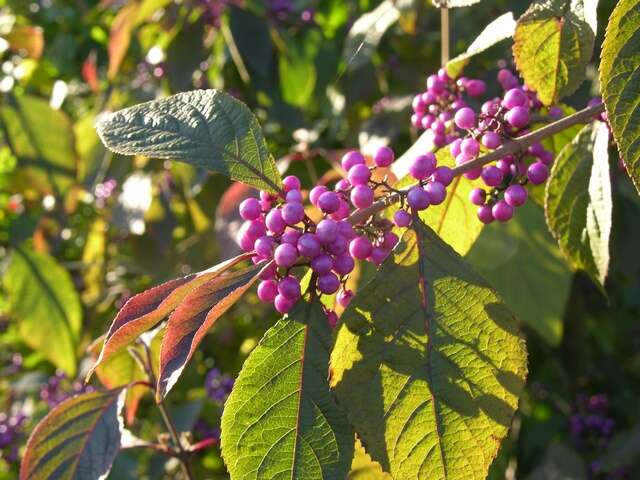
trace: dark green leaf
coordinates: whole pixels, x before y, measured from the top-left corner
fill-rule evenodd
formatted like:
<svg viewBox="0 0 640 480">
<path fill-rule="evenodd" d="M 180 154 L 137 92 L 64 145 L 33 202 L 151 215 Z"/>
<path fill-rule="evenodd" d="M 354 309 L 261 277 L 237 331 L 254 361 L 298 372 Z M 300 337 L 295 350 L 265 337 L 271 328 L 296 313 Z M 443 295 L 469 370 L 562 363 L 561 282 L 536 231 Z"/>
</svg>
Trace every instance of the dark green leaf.
<svg viewBox="0 0 640 480">
<path fill-rule="evenodd" d="M 235 42 L 242 58 L 247 65 L 261 76 L 266 77 L 269 73 L 273 52 L 273 47 L 268 26 L 265 21 L 247 10 L 235 7 L 230 7 L 230 28 Z"/>
<path fill-rule="evenodd" d="M 28 440 L 20 471 L 20 480 L 51 480 L 61 478 L 76 480 L 93 480 L 106 477 L 119 450 L 122 430 L 122 421 L 120 414 L 124 400 L 124 387 L 109 391 L 86 393 L 65 401 L 56 407 L 38 424 Z"/>
<path fill-rule="evenodd" d="M 593 122 L 582 129 L 572 142 L 564 147 L 554 164 L 546 187 L 545 206 L 547 223 L 566 258 L 574 268 L 586 271 L 594 281 L 603 288 L 609 265 L 609 242 L 612 220 L 612 198 L 608 151 L 609 135 L 607 125 L 603 122 Z"/>
<path fill-rule="evenodd" d="M 536 0 L 518 20 L 515 34 L 514 55 L 517 66 L 527 85 L 536 90 L 539 98 L 546 105 L 553 104 L 561 98 L 574 92 L 585 77 L 585 67 L 592 57 L 597 24 L 596 8 L 598 0 Z"/>
<path fill-rule="evenodd" d="M 222 419 L 222 451 L 232 479 L 249 478 L 280 478 L 314 480 L 342 480 L 347 476 L 353 455 L 354 436 L 343 411 L 336 402 L 328 385 L 328 364 L 331 334 L 325 315 L 317 302 L 300 301 L 291 313 L 270 329 L 247 359 L 225 406 Z"/>
<path fill-rule="evenodd" d="M 244 104 L 231 96 L 216 90 L 196 90 L 145 103 L 106 115 L 98 120 L 96 127 L 104 144 L 117 153 L 128 155 L 141 155 L 182 161 L 224 174 L 243 183 L 275 193 L 281 190 L 281 179 L 274 160 L 270 154 L 261 129 L 256 118 Z"/>
<path fill-rule="evenodd" d="M 20 335 L 24 342 L 32 348 L 40 352 L 51 362 L 73 378 L 76 371 L 76 350 L 82 323 L 82 309 L 79 298 L 70 275 L 54 258 L 46 254 L 37 252 L 26 246 L 16 248 L 12 253 L 8 269 L 5 273 L 3 281 L 7 294 L 10 311 L 15 317 Z"/>
<path fill-rule="evenodd" d="M 640 0 L 620 0 L 617 4 L 609 19 L 602 48 L 600 68 L 600 80 L 603 97 L 612 131 L 619 148 L 620 154 L 636 187 L 640 192 L 640 110 L 638 99 L 640 88 Z"/>
<path fill-rule="evenodd" d="M 346 406 L 350 419 L 369 454 L 396 479 L 484 479 L 510 424 L 523 388 L 527 370 L 524 340 L 517 329 L 513 315 L 482 279 L 446 244 L 430 229 L 416 218 L 413 230 L 409 229 L 373 281 L 360 290 L 343 315 L 331 359 L 333 385 L 340 403 Z"/>
</svg>

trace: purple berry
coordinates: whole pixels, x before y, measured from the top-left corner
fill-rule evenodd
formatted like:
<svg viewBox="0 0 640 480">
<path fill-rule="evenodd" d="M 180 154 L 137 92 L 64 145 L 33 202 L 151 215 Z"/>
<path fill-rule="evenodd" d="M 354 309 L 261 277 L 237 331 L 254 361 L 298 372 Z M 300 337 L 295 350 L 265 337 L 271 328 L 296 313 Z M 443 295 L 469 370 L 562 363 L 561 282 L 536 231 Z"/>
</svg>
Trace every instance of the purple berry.
<svg viewBox="0 0 640 480">
<path fill-rule="evenodd" d="M 318 206 L 323 212 L 328 213 L 333 213 L 339 210 L 340 204 L 340 197 L 336 192 L 328 191 L 321 194 L 318 200 Z"/>
<path fill-rule="evenodd" d="M 327 248 L 328 252 L 334 255 L 339 255 L 345 253 L 348 249 L 348 241 L 344 236 L 338 235 L 335 241 L 329 244 Z"/>
<path fill-rule="evenodd" d="M 310 233 L 306 233 L 301 235 L 297 242 L 297 248 L 300 255 L 307 257 L 312 258 L 320 254 L 321 250 L 321 243 L 315 234 Z"/>
<path fill-rule="evenodd" d="M 273 252 L 275 247 L 275 243 L 273 238 L 269 236 L 263 236 L 255 240 L 253 248 L 256 253 L 263 259 L 272 257 Z"/>
<path fill-rule="evenodd" d="M 340 287 L 340 281 L 338 277 L 333 273 L 329 272 L 321 275 L 319 275 L 317 282 L 318 289 L 325 294 L 332 294 L 338 291 Z"/>
<path fill-rule="evenodd" d="M 522 186 L 518 184 L 513 184 L 508 187 L 505 191 L 504 195 L 504 199 L 507 204 L 513 207 L 521 206 L 526 202 L 528 195 L 527 190 Z"/>
<path fill-rule="evenodd" d="M 510 110 L 505 114 L 505 118 L 507 122 L 511 125 L 516 128 L 523 128 L 528 124 L 529 120 L 529 111 L 527 107 L 517 106 Z"/>
<path fill-rule="evenodd" d="M 338 228 L 337 224 L 334 220 L 328 219 L 324 219 L 317 224 L 316 231 L 316 235 L 320 241 L 324 244 L 328 244 L 334 241 L 338 233 Z"/>
<path fill-rule="evenodd" d="M 414 178 L 418 180 L 422 180 L 428 177 L 433 174 L 436 168 L 436 159 L 434 153 L 429 152 L 423 155 L 419 155 L 414 158 L 409 166 L 409 172 Z"/>
<path fill-rule="evenodd" d="M 390 166 L 393 162 L 395 157 L 394 158 L 394 153 L 392 149 L 386 146 L 380 146 L 375 152 L 373 158 L 375 165 L 379 167 L 386 167 Z"/>
<path fill-rule="evenodd" d="M 285 201 L 289 203 L 302 203 L 303 199 L 302 194 L 300 190 L 292 190 L 288 192 L 287 192 L 285 196 Z"/>
<path fill-rule="evenodd" d="M 482 168 L 481 176 L 484 182 L 487 186 L 494 187 L 498 186 L 502 183 L 504 175 L 502 171 L 497 167 L 493 165 L 489 165 Z"/>
<path fill-rule="evenodd" d="M 392 232 L 386 232 L 383 237 L 382 248 L 383 248 L 390 251 L 391 250 L 395 247 L 399 240 L 398 236 L 394 233 Z"/>
<path fill-rule="evenodd" d="M 324 193 L 328 191 L 327 187 L 323 185 L 320 185 L 316 186 L 312 189 L 311 190 L 309 194 L 309 199 L 312 205 L 318 207 L 318 201 L 320 196 Z"/>
<path fill-rule="evenodd" d="M 334 260 L 333 269 L 336 273 L 342 276 L 351 273 L 355 267 L 355 263 L 353 259 L 350 254 L 344 254 L 339 256 Z"/>
<path fill-rule="evenodd" d="M 284 314 L 291 310 L 295 303 L 295 301 L 287 298 L 280 294 L 278 294 L 274 300 L 274 307 L 279 313 Z"/>
<path fill-rule="evenodd" d="M 472 169 L 464 173 L 464 177 L 470 180 L 474 180 L 480 177 L 482 172 L 482 168 L 481 167 L 477 167 L 477 168 Z"/>
<path fill-rule="evenodd" d="M 468 107 L 464 107 L 457 111 L 454 117 L 454 121 L 457 126 L 462 129 L 472 129 L 475 125 L 475 113 L 472 109 Z"/>
<path fill-rule="evenodd" d="M 502 142 L 502 138 L 498 133 L 489 131 L 489 132 L 484 133 L 481 139 L 481 143 L 487 148 L 492 149 L 498 148 Z"/>
<path fill-rule="evenodd" d="M 429 197 L 426 191 L 420 186 L 415 186 L 408 191 L 407 198 L 407 202 L 410 207 L 414 210 L 418 211 L 426 209 L 429 205 Z"/>
<path fill-rule="evenodd" d="M 422 127 L 421 122 L 422 118 L 423 118 L 420 114 L 416 113 L 414 113 L 411 117 L 410 121 L 412 126 L 417 129 L 419 129 Z"/>
<path fill-rule="evenodd" d="M 543 162 L 538 161 L 533 163 L 528 167 L 527 172 L 527 177 L 532 184 L 536 185 L 544 183 L 547 179 L 549 175 L 549 169 Z"/>
<path fill-rule="evenodd" d="M 292 190 L 301 190 L 301 183 L 297 176 L 289 175 L 291 176 L 288 176 L 283 179 L 283 183 L 284 191 L 288 192 Z"/>
<path fill-rule="evenodd" d="M 458 138 L 453 141 L 449 146 L 450 152 L 453 157 L 455 157 L 460 154 L 461 150 L 461 147 L 462 139 Z"/>
<path fill-rule="evenodd" d="M 371 172 L 365 164 L 355 164 L 348 172 L 348 178 L 349 182 L 353 185 L 366 185 L 369 180 L 371 176 Z"/>
<path fill-rule="evenodd" d="M 538 142 L 537 142 L 529 146 L 527 150 L 529 154 L 530 154 L 537 157 L 541 156 L 543 152 L 545 152 L 543 145 Z"/>
<path fill-rule="evenodd" d="M 259 218 L 261 214 L 262 210 L 261 205 L 259 200 L 255 198 L 247 198 L 240 203 L 239 210 L 240 216 L 245 220 L 255 220 Z"/>
<path fill-rule="evenodd" d="M 494 204 L 491 210 L 493 218 L 501 222 L 505 222 L 511 219 L 513 215 L 514 211 L 513 207 L 508 204 L 503 200 L 500 200 Z"/>
<path fill-rule="evenodd" d="M 356 185 L 352 190 L 350 196 L 351 201 L 354 206 L 358 208 L 365 208 L 369 206 L 373 203 L 374 198 L 374 194 L 373 190 L 369 187 L 365 185 Z"/>
<path fill-rule="evenodd" d="M 493 222 L 494 218 L 492 213 L 492 209 L 490 205 L 483 205 L 478 207 L 477 214 L 478 218 L 482 223 L 487 224 Z"/>
<path fill-rule="evenodd" d="M 272 232 L 276 234 L 279 234 L 283 232 L 286 226 L 286 224 L 282 217 L 281 210 L 278 208 L 273 209 L 266 215 L 265 220 L 266 227 Z"/>
<path fill-rule="evenodd" d="M 298 252 L 295 246 L 285 243 L 278 246 L 275 250 L 274 254 L 274 258 L 275 262 L 278 266 L 287 268 L 292 266 L 296 261 L 298 257 Z"/>
<path fill-rule="evenodd" d="M 331 256 L 327 254 L 321 254 L 311 259 L 311 267 L 316 273 L 320 274 L 324 274 L 330 272 L 334 266 L 334 262 Z"/>
<path fill-rule="evenodd" d="M 507 69 L 503 69 L 498 72 L 497 77 L 498 81 L 504 90 L 508 90 L 514 88 L 518 85 L 518 81 L 511 71 Z"/>
<path fill-rule="evenodd" d="M 389 254 L 389 250 L 379 247 L 373 248 L 368 260 L 378 266 L 382 264 Z"/>
<path fill-rule="evenodd" d="M 370 240 L 366 237 L 362 236 L 358 236 L 352 240 L 349 245 L 349 251 L 352 257 L 363 260 L 367 258 L 370 254 L 372 250 L 372 245 Z"/>
<path fill-rule="evenodd" d="M 338 221 L 340 221 L 346 219 L 349 215 L 351 211 L 349 205 L 345 200 L 341 199 L 340 200 L 340 205 L 337 211 L 333 213 L 330 215 L 331 219 Z"/>
<path fill-rule="evenodd" d="M 295 225 L 301 222 L 304 218 L 305 214 L 303 205 L 300 203 L 285 203 L 282 208 L 281 216 L 284 221 L 289 225 Z"/>
<path fill-rule="evenodd" d="M 258 286 L 257 293 L 258 297 L 262 302 L 269 303 L 273 302 L 278 293 L 278 286 L 277 282 L 271 279 L 270 279 L 259 282 L 261 283 Z"/>
<path fill-rule="evenodd" d="M 338 230 L 338 234 L 348 240 L 352 239 L 355 235 L 352 224 L 350 222 L 346 221 L 341 221 L 337 223 Z"/>
<path fill-rule="evenodd" d="M 480 96 L 484 94 L 486 90 L 486 84 L 482 80 L 472 79 L 465 82 L 464 87 L 468 95 L 473 97 Z"/>
<path fill-rule="evenodd" d="M 396 226 L 401 227 L 406 227 L 410 225 L 412 220 L 412 216 L 405 210 L 399 210 L 394 213 L 394 222 Z"/>
<path fill-rule="evenodd" d="M 478 141 L 474 138 L 465 138 L 461 143 L 460 148 L 461 152 L 470 157 L 474 157 L 478 154 L 480 145 Z"/>
<path fill-rule="evenodd" d="M 301 289 L 299 280 L 295 276 L 289 275 L 284 278 L 278 283 L 278 290 L 279 294 L 291 300 L 296 300 L 300 297 L 301 293 Z"/>
<path fill-rule="evenodd" d="M 511 163 L 504 159 L 501 159 L 496 162 L 496 167 L 505 175 L 509 174 L 511 171 Z"/>
<path fill-rule="evenodd" d="M 453 172 L 450 167 L 443 166 L 439 166 L 441 167 L 437 167 L 433 175 L 433 180 L 438 182 L 446 186 L 450 185 L 454 177 Z"/>
<path fill-rule="evenodd" d="M 341 164 L 344 170 L 348 172 L 351 168 L 357 164 L 365 164 L 365 159 L 363 155 L 358 151 L 353 150 L 348 152 L 344 154 L 341 160 Z"/>
<path fill-rule="evenodd" d="M 327 321 L 329 325 L 332 329 L 336 327 L 338 320 L 338 318 L 337 314 L 333 311 L 326 311 Z"/>
<path fill-rule="evenodd" d="M 427 192 L 430 205 L 438 205 L 442 203 L 445 199 L 446 195 L 446 189 L 444 185 L 438 182 L 433 181 L 428 183 L 425 187 L 425 191 Z"/>
<path fill-rule="evenodd" d="M 503 106 L 509 110 L 518 107 L 526 106 L 528 102 L 528 99 L 526 95 L 521 89 L 517 88 L 512 88 L 505 93 L 502 103 Z"/>
<path fill-rule="evenodd" d="M 469 194 L 469 198 L 470 202 L 474 205 L 480 206 L 484 205 L 486 197 L 486 191 L 480 188 L 474 188 Z"/>
<path fill-rule="evenodd" d="M 552 152 L 545 150 L 544 150 L 539 157 L 539 161 L 548 166 L 549 166 L 553 163 L 554 157 Z"/>
<path fill-rule="evenodd" d="M 275 263 L 271 263 L 266 269 L 262 270 L 260 274 L 259 275 L 260 280 L 266 280 L 274 278 L 277 272 L 277 267 Z"/>
<path fill-rule="evenodd" d="M 340 179 L 336 184 L 334 190 L 338 192 L 344 192 L 348 191 L 351 187 L 351 186 L 350 182 L 346 179 Z"/>
<path fill-rule="evenodd" d="M 336 299 L 338 303 L 338 304 L 344 308 L 346 308 L 349 304 L 354 295 L 352 291 L 351 290 L 347 290 L 341 289 L 338 293 Z"/>
<path fill-rule="evenodd" d="M 548 113 L 551 118 L 557 119 L 561 118 L 564 114 L 561 108 L 554 106 L 555 107 L 550 107 Z"/>
<path fill-rule="evenodd" d="M 280 239 L 281 243 L 287 243 L 296 246 L 301 234 L 302 233 L 297 230 L 291 229 L 286 231 L 281 235 Z"/>
</svg>

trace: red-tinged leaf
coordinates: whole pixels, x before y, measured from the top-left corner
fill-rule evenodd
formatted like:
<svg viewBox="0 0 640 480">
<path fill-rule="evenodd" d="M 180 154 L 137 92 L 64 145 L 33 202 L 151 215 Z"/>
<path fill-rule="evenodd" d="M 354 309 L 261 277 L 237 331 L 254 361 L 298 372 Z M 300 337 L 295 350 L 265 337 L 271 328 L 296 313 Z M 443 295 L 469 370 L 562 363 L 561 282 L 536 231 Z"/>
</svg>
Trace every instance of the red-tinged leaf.
<svg viewBox="0 0 640 480">
<path fill-rule="evenodd" d="M 253 188 L 241 182 L 235 182 L 225 191 L 217 205 L 215 215 L 215 223 L 214 227 L 220 250 L 232 255 L 238 254 L 241 250 L 236 240 L 237 235 L 243 222 L 238 210 L 239 204 L 245 199 L 252 196 L 256 197 L 256 190 Z"/>
<path fill-rule="evenodd" d="M 169 318 L 164 339 L 161 346 L 160 363 L 160 370 L 156 395 L 158 399 L 164 397 L 176 382 L 204 336 L 212 326 L 253 284 L 264 269 L 268 268 L 272 263 L 262 263 L 242 270 L 224 275 L 207 282 L 191 292 Z"/>
<path fill-rule="evenodd" d="M 114 78 L 118 72 L 121 64 L 129 47 L 133 27 L 139 7 L 138 2 L 132 2 L 122 8 L 113 20 L 111 27 L 108 46 L 109 58 L 108 77 L 110 80 Z"/>
<path fill-rule="evenodd" d="M 44 48 L 44 33 L 42 28 L 38 26 L 20 25 L 14 27 L 5 37 L 12 51 L 23 52 L 29 57 L 35 59 L 39 59 L 42 55 Z"/>
<path fill-rule="evenodd" d="M 107 333 L 104 345 L 97 361 L 87 375 L 88 380 L 97 366 L 134 341 L 143 333 L 151 329 L 166 317 L 180 304 L 187 294 L 204 283 L 213 279 L 239 263 L 250 258 L 251 254 L 244 254 L 221 263 L 205 271 L 172 280 L 143 292 L 129 299 L 118 313 Z"/>
<path fill-rule="evenodd" d="M 64 401 L 53 409 L 36 427 L 28 440 L 20 471 L 20 480 L 81 479 L 105 479 L 120 448 L 122 431 L 121 413 L 126 388 L 122 387 L 104 392 L 85 393 Z"/>
<path fill-rule="evenodd" d="M 81 71 L 83 80 L 86 82 L 94 93 L 99 93 L 100 88 L 99 83 L 97 69 L 97 56 L 95 50 L 92 50 L 84 62 Z"/>
</svg>

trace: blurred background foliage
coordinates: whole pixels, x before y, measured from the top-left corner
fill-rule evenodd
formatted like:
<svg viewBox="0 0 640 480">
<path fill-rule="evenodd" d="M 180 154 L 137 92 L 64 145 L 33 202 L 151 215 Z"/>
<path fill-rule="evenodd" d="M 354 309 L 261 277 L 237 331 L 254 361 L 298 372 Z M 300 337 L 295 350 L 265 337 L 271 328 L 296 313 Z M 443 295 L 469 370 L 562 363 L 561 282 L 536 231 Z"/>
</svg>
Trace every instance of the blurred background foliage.
<svg viewBox="0 0 640 480">
<path fill-rule="evenodd" d="M 411 98 L 440 63 L 440 15 L 426 0 L 101 0 L 0 0 L 0 331 L 0 478 L 16 478 L 20 452 L 32 427 L 55 404 L 77 391 L 127 382 L 141 373 L 127 356 L 87 387 L 80 382 L 98 348 L 92 343 L 103 334 L 120 306 L 133 294 L 168 279 L 201 270 L 236 253 L 237 204 L 250 193 L 246 187 L 188 165 L 114 155 L 103 148 L 92 126 L 99 113 L 193 88 L 221 88 L 246 102 L 259 118 L 279 167 L 304 179 L 308 185 L 337 179 L 335 165 L 345 148 L 360 147 L 365 153 L 383 142 L 401 153 L 417 138 L 408 121 Z M 611 270 L 605 293 L 597 289 L 585 275 L 570 272 L 547 230 L 540 205 L 530 204 L 509 224 L 486 227 L 466 257 L 491 281 L 522 320 L 530 351 L 528 387 L 510 434 L 492 468 L 490 478 L 639 478 L 640 440 L 640 256 L 638 252 L 640 202 L 624 171 L 614 168 L 614 223 Z M 250 293 L 214 328 L 168 400 L 180 430 L 192 430 L 194 439 L 217 438 L 222 404 L 245 358 L 277 316 Z M 461 53 L 491 20 L 511 9 L 517 17 L 528 7 L 528 1 L 486 0 L 467 8 L 451 10 L 451 54 Z M 179 478 L 177 464 L 138 449 L 120 453 L 110 478 Z M 151 395 L 130 393 L 128 407 L 129 427 L 142 437 L 153 438 L 162 431 Z M 509 42 L 503 42 L 471 61 L 466 73 L 488 82 L 490 94 L 499 92 L 494 80 L 498 67 L 511 64 Z M 198 454 L 197 478 L 227 478 L 216 444 Z M 596 63 L 569 104 L 578 108 L 598 92 Z M 374 479 L 385 477 L 360 451 L 349 478 Z M 599 24 L 594 61 L 598 60 L 603 30 L 615 1 L 605 0 L 599 4 Z"/>
</svg>

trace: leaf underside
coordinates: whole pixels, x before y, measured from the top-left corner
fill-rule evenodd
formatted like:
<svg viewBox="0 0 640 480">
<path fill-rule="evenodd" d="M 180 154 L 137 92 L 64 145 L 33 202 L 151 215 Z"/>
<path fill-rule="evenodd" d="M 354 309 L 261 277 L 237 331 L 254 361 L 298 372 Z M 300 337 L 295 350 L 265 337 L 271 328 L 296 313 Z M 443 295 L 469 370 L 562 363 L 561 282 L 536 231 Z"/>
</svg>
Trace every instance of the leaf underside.
<svg viewBox="0 0 640 480">
<path fill-rule="evenodd" d="M 407 230 L 390 258 L 385 263 L 375 279 L 360 291 L 342 317 L 331 359 L 332 383 L 340 403 L 346 406 L 351 421 L 371 457 L 395 478 L 410 479 L 484 479 L 502 440 L 506 434 L 523 388 L 527 369 L 524 340 L 516 328 L 513 315 L 491 289 L 430 229 L 415 218 L 415 230 Z"/>
<path fill-rule="evenodd" d="M 300 301 L 290 314 L 271 328 L 247 359 L 225 406 L 222 419 L 222 452 L 232 479 L 264 479 L 342 480 L 346 478 L 353 457 L 354 436 L 343 411 L 336 402 L 329 388 L 327 377 L 331 333 L 324 314 L 318 302 Z"/>
<path fill-rule="evenodd" d="M 275 162 L 268 150 L 266 142 L 257 119 L 243 103 L 229 95 L 217 90 L 210 89 L 180 93 L 166 98 L 144 103 L 103 116 L 97 121 L 96 128 L 104 144 L 116 153 L 127 155 L 138 155 L 182 161 L 220 173 L 247 184 L 274 193 L 281 191 L 282 183 Z"/>
<path fill-rule="evenodd" d="M 122 421 L 120 417 L 125 389 L 119 388 L 111 391 L 86 393 L 65 401 L 53 409 L 38 425 L 29 438 L 21 465 L 20 480 L 52 480 L 61 479 L 92 480 L 106 477 L 120 447 Z"/>
<path fill-rule="evenodd" d="M 600 84 L 609 122 L 621 156 L 637 190 L 640 192 L 640 94 L 640 13 L 640 0 L 620 0 L 610 16 L 602 48 L 600 68 Z"/>
<path fill-rule="evenodd" d="M 597 0 L 536 0 L 518 20 L 514 38 L 513 52 L 517 67 L 528 86 L 536 90 L 539 98 L 545 105 L 549 105 L 574 92 L 585 77 L 585 69 L 592 56 L 597 25 L 596 12 Z"/>
</svg>

